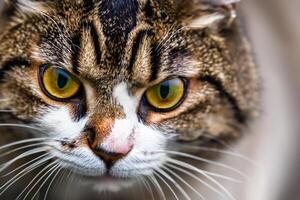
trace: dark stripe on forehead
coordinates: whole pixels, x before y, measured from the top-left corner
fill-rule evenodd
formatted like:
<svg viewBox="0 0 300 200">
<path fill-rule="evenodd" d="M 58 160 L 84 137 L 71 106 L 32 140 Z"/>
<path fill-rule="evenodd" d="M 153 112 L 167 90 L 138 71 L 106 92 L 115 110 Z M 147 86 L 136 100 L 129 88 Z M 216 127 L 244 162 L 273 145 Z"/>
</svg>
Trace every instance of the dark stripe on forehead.
<svg viewBox="0 0 300 200">
<path fill-rule="evenodd" d="M 0 72 L 0 82 L 2 82 L 6 72 L 11 70 L 16 67 L 25 67 L 23 66 L 27 67 L 30 66 L 30 62 L 25 59 L 20 57 L 15 57 L 17 58 L 13 58 L 5 62 L 4 63 L 1 67 Z"/>
<path fill-rule="evenodd" d="M 210 84 L 216 88 L 216 90 L 218 90 L 220 94 L 220 96 L 226 98 L 231 105 L 235 113 L 235 117 L 237 121 L 241 123 L 245 123 L 246 121 L 246 117 L 245 115 L 240 108 L 236 99 L 227 91 L 226 90 L 220 81 L 213 77 L 208 75 L 200 77 L 200 79 L 201 81 L 206 82 Z"/>
<path fill-rule="evenodd" d="M 79 62 L 80 52 L 81 40 L 81 36 L 80 32 L 78 33 L 76 33 L 71 40 L 72 44 L 71 43 L 72 57 L 72 68 L 74 73 L 79 73 Z"/>
<path fill-rule="evenodd" d="M 157 50 L 158 44 L 153 44 L 151 47 L 151 76 L 150 81 L 153 81 L 157 79 L 158 77 L 158 75 L 160 67 L 161 51 L 159 50 Z"/>
<path fill-rule="evenodd" d="M 104 36 L 106 37 L 106 44 L 111 56 L 118 65 L 120 61 L 122 53 L 123 53 L 126 45 L 129 33 L 133 30 L 137 23 L 137 17 L 138 9 L 139 5 L 137 0 L 101 0 L 99 6 L 99 12 L 101 23 L 102 23 Z"/>
<path fill-rule="evenodd" d="M 83 0 L 83 5 L 85 14 L 86 13 L 90 13 L 94 8 L 94 4 L 93 0 Z"/>
<path fill-rule="evenodd" d="M 133 65 L 135 64 L 137 56 L 138 50 L 139 50 L 141 45 L 142 45 L 142 43 L 145 38 L 145 37 L 149 37 L 149 36 L 153 35 L 153 31 L 151 30 L 141 30 L 137 35 L 134 41 L 132 48 L 131 56 L 128 68 L 129 71 L 132 71 Z"/>
<path fill-rule="evenodd" d="M 99 35 L 93 22 L 83 21 L 85 22 L 82 22 L 81 28 L 87 31 L 91 34 L 92 40 L 92 45 L 93 45 L 96 56 L 96 64 L 100 64 L 101 60 L 101 54 L 100 39 Z"/>
<path fill-rule="evenodd" d="M 101 60 L 101 52 L 100 47 L 99 36 L 97 31 L 94 25 L 95 24 L 91 24 L 90 28 L 91 34 L 93 41 L 93 43 L 96 55 L 96 60 L 97 64 L 100 64 Z"/>
</svg>

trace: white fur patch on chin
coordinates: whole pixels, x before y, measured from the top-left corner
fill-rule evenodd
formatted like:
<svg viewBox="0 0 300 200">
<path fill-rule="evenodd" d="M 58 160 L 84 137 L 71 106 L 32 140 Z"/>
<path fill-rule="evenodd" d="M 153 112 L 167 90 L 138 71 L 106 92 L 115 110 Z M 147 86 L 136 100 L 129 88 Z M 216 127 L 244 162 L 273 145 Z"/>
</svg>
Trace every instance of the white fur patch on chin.
<svg viewBox="0 0 300 200">
<path fill-rule="evenodd" d="M 84 118 L 77 122 L 73 121 L 68 109 L 63 107 L 61 108 L 49 109 L 49 110 L 45 112 L 45 114 L 40 117 L 39 117 L 37 121 L 49 130 L 51 130 L 50 134 L 49 135 L 58 137 L 67 138 L 76 138 L 82 131 L 88 119 Z"/>
<path fill-rule="evenodd" d="M 112 180 L 108 180 L 100 181 L 94 184 L 93 189 L 98 192 L 100 193 L 105 192 L 118 192 L 124 189 L 129 188 L 133 186 L 134 182 L 134 181 L 129 179 L 127 180 L 116 180 L 118 181 Z"/>
</svg>

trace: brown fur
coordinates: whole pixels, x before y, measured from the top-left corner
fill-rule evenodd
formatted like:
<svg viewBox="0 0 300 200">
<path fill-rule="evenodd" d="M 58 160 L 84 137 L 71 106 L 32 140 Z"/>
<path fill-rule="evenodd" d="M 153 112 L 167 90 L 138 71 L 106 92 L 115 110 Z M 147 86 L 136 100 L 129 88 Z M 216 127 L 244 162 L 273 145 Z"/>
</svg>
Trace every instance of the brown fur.
<svg viewBox="0 0 300 200">
<path fill-rule="evenodd" d="M 187 96 L 183 104 L 173 111 L 162 113 L 147 109 L 143 114 L 143 118 L 146 124 L 154 125 L 158 128 L 172 132 L 180 133 L 182 140 L 195 140 L 206 134 L 216 137 L 227 138 L 233 141 L 241 135 L 243 130 L 251 119 L 257 114 L 259 95 L 259 87 L 257 73 L 247 38 L 241 32 L 238 19 L 231 21 L 228 10 L 234 8 L 209 6 L 190 1 L 186 4 L 182 4 L 176 1 L 145 0 L 139 1 L 139 8 L 137 13 L 136 22 L 126 36 L 127 30 L 121 29 L 134 23 L 130 17 L 122 24 L 115 24 L 113 18 L 106 21 L 99 21 L 99 11 L 94 8 L 86 12 L 82 2 L 69 0 L 57 1 L 53 0 L 33 11 L 13 15 L 6 29 L 1 33 L 0 42 L 0 70 L 7 66 L 9 68 L 3 72 L 3 79 L 0 86 L 1 96 L 9 101 L 0 104 L 2 108 L 12 109 L 15 117 L 31 122 L 46 108 L 52 106 L 66 105 L 76 113 L 76 104 L 56 102 L 46 97 L 41 90 L 37 80 L 37 72 L 41 64 L 50 63 L 64 67 L 92 88 L 94 95 L 92 100 L 87 100 L 87 113 L 98 116 L 92 116 L 93 122 L 98 128 L 103 126 L 100 119 L 124 115 L 120 111 L 119 106 L 111 102 L 112 90 L 115 85 L 123 81 L 131 85 L 131 93 L 141 99 L 144 92 L 149 87 L 170 77 L 185 77 L 189 80 Z M 212 13 L 219 13 L 225 16 L 222 21 L 204 28 L 195 29 L 188 26 L 194 20 Z M 98 38 L 101 59 L 97 61 L 96 51 L 93 47 L 93 34 L 82 26 L 82 22 L 94 24 Z M 136 58 L 131 69 L 128 69 L 135 44 L 141 30 L 150 31 L 140 42 L 140 47 L 136 53 Z M 108 37 L 104 32 L 108 27 L 121 33 L 117 36 L 113 35 Z M 78 72 L 74 71 L 74 51 L 78 51 Z M 80 49 L 71 40 L 80 35 Z M 8 66 L 6 65 L 15 58 L 22 59 L 25 63 L 13 62 Z M 153 64 L 157 64 L 157 76 L 153 78 Z M 151 62 L 152 55 L 157 56 L 156 63 Z"/>
</svg>

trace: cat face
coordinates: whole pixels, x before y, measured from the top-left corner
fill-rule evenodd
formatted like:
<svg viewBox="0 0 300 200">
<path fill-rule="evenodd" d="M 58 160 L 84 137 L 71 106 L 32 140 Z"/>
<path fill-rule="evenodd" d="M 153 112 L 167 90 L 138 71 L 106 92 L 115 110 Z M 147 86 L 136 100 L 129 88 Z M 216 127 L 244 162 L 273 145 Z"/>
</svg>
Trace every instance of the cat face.
<svg viewBox="0 0 300 200">
<path fill-rule="evenodd" d="M 254 114 L 257 102 L 257 78 L 247 42 L 240 34 L 237 24 L 230 14 L 234 9 L 230 2 L 214 1 L 188 2 L 184 4 L 174 1 L 140 1 L 136 0 L 116 1 L 65 1 L 33 2 L 19 5 L 22 14 L 16 15 L 0 38 L 1 95 L 6 100 L 1 107 L 12 109 L 17 118 L 40 128 L 42 134 L 35 137 L 47 137 L 46 145 L 50 153 L 65 167 L 88 178 L 108 176 L 120 178 L 129 178 L 152 174 L 169 161 L 174 148 L 181 150 L 181 141 L 193 141 L 202 138 L 206 135 L 217 138 L 238 138 L 243 127 Z"/>
</svg>

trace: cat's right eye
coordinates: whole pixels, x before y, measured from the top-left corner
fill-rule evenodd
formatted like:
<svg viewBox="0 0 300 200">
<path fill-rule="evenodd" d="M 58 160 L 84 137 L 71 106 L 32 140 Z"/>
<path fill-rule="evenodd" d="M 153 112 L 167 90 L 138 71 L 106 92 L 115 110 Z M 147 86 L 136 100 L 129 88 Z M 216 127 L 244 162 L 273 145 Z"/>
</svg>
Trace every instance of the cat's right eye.
<svg viewBox="0 0 300 200">
<path fill-rule="evenodd" d="M 44 66 L 40 69 L 39 78 L 40 83 L 43 90 L 47 96 L 56 100 L 65 100 L 70 99 L 77 95 L 80 90 L 81 86 L 81 84 L 79 80 L 68 72 L 62 68 L 54 66 L 50 66 L 46 65 L 47 66 Z"/>
</svg>

